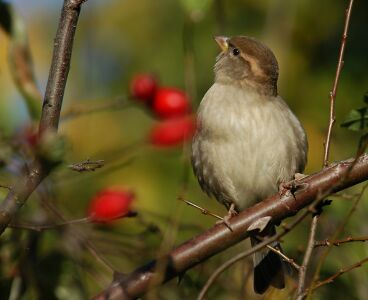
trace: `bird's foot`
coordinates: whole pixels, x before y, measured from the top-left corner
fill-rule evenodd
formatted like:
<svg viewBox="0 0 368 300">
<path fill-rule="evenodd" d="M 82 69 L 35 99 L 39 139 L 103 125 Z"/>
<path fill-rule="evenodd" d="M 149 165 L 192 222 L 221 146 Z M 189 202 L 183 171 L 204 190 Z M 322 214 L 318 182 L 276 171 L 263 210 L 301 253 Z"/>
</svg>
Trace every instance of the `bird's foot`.
<svg viewBox="0 0 368 300">
<path fill-rule="evenodd" d="M 279 194 L 280 198 L 287 194 L 289 191 L 293 196 L 296 191 L 306 187 L 308 185 L 305 183 L 300 183 L 299 181 L 303 179 L 309 175 L 302 174 L 300 173 L 296 173 L 294 176 L 294 180 L 292 180 L 288 182 L 281 182 L 279 186 Z"/>
<path fill-rule="evenodd" d="M 235 206 L 236 205 L 232 204 L 231 205 L 226 216 L 224 216 L 222 220 L 217 221 L 216 224 L 223 224 L 228 227 L 230 231 L 234 231 L 233 230 L 229 221 L 232 217 L 236 216 L 239 213 L 235 210 Z"/>
</svg>

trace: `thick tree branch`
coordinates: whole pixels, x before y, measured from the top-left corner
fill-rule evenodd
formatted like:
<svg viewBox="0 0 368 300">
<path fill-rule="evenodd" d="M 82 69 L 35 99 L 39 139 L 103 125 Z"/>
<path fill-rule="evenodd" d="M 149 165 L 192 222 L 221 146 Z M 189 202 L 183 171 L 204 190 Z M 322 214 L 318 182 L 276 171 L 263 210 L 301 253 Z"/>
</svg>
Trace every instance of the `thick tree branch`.
<svg viewBox="0 0 368 300">
<path fill-rule="evenodd" d="M 154 271 L 157 261 L 154 260 L 143 266 L 119 280 L 115 281 L 104 291 L 93 299 L 123 299 L 136 298 L 142 295 L 155 285 L 159 285 L 173 278 L 182 274 L 189 269 L 204 261 L 214 255 L 230 247 L 242 240 L 248 237 L 247 229 L 254 221 L 262 217 L 271 216 L 274 223 L 277 223 L 290 216 L 295 215 L 298 211 L 312 203 L 315 199 L 319 199 L 328 195 L 352 186 L 368 179 L 368 156 L 364 155 L 356 160 L 352 159 L 335 164 L 313 175 L 307 177 L 300 181 L 307 187 L 298 191 L 293 195 L 285 195 L 281 200 L 278 194 L 268 198 L 252 207 L 242 212 L 230 220 L 230 224 L 233 230 L 231 232 L 225 225 L 217 225 L 179 246 L 168 254 L 165 259 L 169 262 L 163 276 Z"/>
<path fill-rule="evenodd" d="M 43 104 L 39 130 L 39 135 L 46 131 L 52 131 L 56 132 L 58 127 L 63 97 L 69 70 L 74 36 L 81 6 L 84 0 L 65 0 L 64 3 L 55 40 L 53 56 L 45 95 Z M 0 206 L 0 234 L 2 234 L 16 213 L 24 204 L 31 194 L 48 174 L 52 168 L 44 163 L 34 162 L 32 166 L 28 166 L 29 172 L 23 176 L 9 193 Z"/>
</svg>

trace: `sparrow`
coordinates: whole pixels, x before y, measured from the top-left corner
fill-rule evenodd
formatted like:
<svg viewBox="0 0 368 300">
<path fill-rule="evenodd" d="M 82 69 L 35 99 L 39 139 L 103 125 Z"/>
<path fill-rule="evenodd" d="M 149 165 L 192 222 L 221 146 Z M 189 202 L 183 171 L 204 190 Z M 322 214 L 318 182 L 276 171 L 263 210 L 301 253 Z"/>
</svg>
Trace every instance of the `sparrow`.
<svg viewBox="0 0 368 300">
<path fill-rule="evenodd" d="M 197 114 L 197 129 L 193 138 L 191 159 L 193 170 L 203 191 L 212 196 L 229 210 L 229 217 L 278 192 L 281 185 L 294 179 L 294 174 L 303 172 L 307 159 L 308 144 L 305 131 L 300 122 L 284 101 L 278 94 L 277 85 L 279 72 L 278 63 L 273 53 L 267 46 L 253 38 L 245 36 L 226 37 L 218 35 L 215 39 L 222 52 L 217 56 L 214 69 L 215 75 L 214 83 L 205 94 L 199 106 Z M 281 289 L 285 286 L 284 272 L 286 267 L 280 256 L 266 248 L 254 255 L 254 291 L 261 295 L 271 286 Z M 275 226 L 272 224 L 259 234 L 263 237 L 275 235 Z M 251 236 L 252 246 L 260 242 L 259 236 Z M 275 242 L 272 246 L 281 250 L 279 243 Z"/>
</svg>

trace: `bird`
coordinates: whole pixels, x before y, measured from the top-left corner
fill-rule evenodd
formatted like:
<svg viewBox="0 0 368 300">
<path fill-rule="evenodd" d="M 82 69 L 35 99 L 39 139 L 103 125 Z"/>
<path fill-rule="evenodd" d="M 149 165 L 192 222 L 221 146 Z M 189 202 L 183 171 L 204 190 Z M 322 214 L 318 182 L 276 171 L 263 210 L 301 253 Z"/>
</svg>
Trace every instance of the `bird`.
<svg viewBox="0 0 368 300">
<path fill-rule="evenodd" d="M 216 57 L 214 69 L 215 77 L 213 85 L 208 89 L 200 103 L 197 112 L 197 128 L 192 140 L 191 161 L 194 173 L 203 191 L 228 208 L 228 218 L 253 205 L 267 197 L 280 191 L 280 187 L 294 179 L 294 175 L 303 172 L 307 161 L 308 142 L 305 131 L 301 123 L 278 93 L 277 85 L 279 70 L 277 59 L 269 47 L 254 38 L 246 36 L 237 36 L 232 37 L 218 36 L 214 37 L 222 52 Z M 255 293 L 262 294 L 271 286 L 281 289 L 285 286 L 284 274 L 286 270 L 285 263 L 278 254 L 266 248 L 253 256 L 253 284 Z M 273 236 L 276 232 L 274 223 L 269 225 L 257 236 L 251 236 L 251 244 L 254 245 L 260 242 L 259 237 Z M 281 251 L 280 243 L 276 242 L 270 245 Z"/>
</svg>

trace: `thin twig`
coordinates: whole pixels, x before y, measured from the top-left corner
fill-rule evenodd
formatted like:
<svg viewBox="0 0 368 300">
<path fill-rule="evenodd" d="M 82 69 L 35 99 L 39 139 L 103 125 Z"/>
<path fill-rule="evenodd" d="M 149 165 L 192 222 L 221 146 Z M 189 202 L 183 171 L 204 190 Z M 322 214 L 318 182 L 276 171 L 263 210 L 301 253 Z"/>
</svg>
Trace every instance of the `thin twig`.
<svg viewBox="0 0 368 300">
<path fill-rule="evenodd" d="M 332 282 L 337 278 L 346 273 L 356 268 L 360 267 L 365 263 L 368 261 L 368 257 L 365 258 L 354 264 L 345 268 L 339 270 L 338 272 L 324 280 L 317 282 L 316 285 L 315 285 L 305 292 L 303 296 L 305 297 L 307 294 L 308 293 L 309 295 L 310 290 L 314 290 Z"/>
<path fill-rule="evenodd" d="M 100 262 L 110 271 L 115 271 L 115 270 L 114 266 L 107 261 L 99 252 L 92 243 L 77 227 L 73 227 L 71 231 L 70 229 L 70 234 L 78 241 L 93 255 L 96 260 Z M 59 219 L 64 223 L 68 222 L 66 218 L 55 206 L 52 202 L 51 203 L 47 197 L 46 197 L 41 193 L 40 192 L 41 199 L 43 206 L 51 212 Z"/>
<path fill-rule="evenodd" d="M 348 222 L 355 211 L 363 196 L 365 192 L 368 187 L 368 183 L 364 185 L 359 194 L 348 213 L 332 235 L 332 240 L 336 240 L 337 238 L 343 230 Z M 312 288 L 309 289 L 309 293 L 312 293 L 313 289 L 313 283 L 317 281 L 321 269 L 323 264 L 326 259 L 332 248 L 332 244 L 328 246 L 327 247 L 327 248 L 323 254 L 321 256 L 314 272 L 312 282 Z"/>
<path fill-rule="evenodd" d="M 194 203 L 184 199 L 180 196 L 176 198 L 181 201 L 182 201 L 188 205 L 193 207 L 201 211 L 201 213 L 205 215 L 209 215 L 214 217 L 220 220 L 224 220 L 223 218 L 218 215 L 213 213 L 206 209 L 201 207 L 198 205 Z"/>
<path fill-rule="evenodd" d="M 309 264 L 314 247 L 316 230 L 318 222 L 319 215 L 315 215 L 312 219 L 312 220 L 308 242 L 302 265 L 299 270 L 299 275 L 297 293 L 297 300 L 302 300 L 304 297 L 305 284 L 307 268 Z"/>
<path fill-rule="evenodd" d="M 332 129 L 336 119 L 335 114 L 335 102 L 337 90 L 339 82 L 340 74 L 344 64 L 343 58 L 344 58 L 345 47 L 348 34 L 348 32 L 352 7 L 354 0 L 350 0 L 348 8 L 346 11 L 346 15 L 344 29 L 342 36 L 341 44 L 336 72 L 332 90 L 329 95 L 330 101 L 330 106 L 329 121 L 327 135 L 325 143 L 324 154 L 324 166 L 326 167 L 328 164 Z"/>
<path fill-rule="evenodd" d="M 368 241 L 368 236 L 356 237 L 352 237 L 350 236 L 345 238 L 337 240 L 332 240 L 326 239 L 322 241 L 316 241 L 314 245 L 315 249 L 316 247 L 329 246 L 327 247 L 334 246 L 339 246 L 346 243 L 355 242 L 364 242 Z"/>
<path fill-rule="evenodd" d="M 0 184 L 0 188 L 7 189 L 7 190 L 11 190 L 13 188 L 11 186 L 7 186 L 7 185 Z"/>
<path fill-rule="evenodd" d="M 55 224 L 38 225 L 32 224 L 26 224 L 10 223 L 8 227 L 10 228 L 17 229 L 24 229 L 33 231 L 40 232 L 47 230 L 51 230 L 58 229 L 61 227 L 70 226 L 68 225 L 82 224 L 91 223 L 91 218 L 89 217 L 84 217 L 86 218 L 77 219 Z"/>
<path fill-rule="evenodd" d="M 356 197 L 361 193 L 352 193 L 340 192 L 342 193 L 337 193 L 332 196 L 334 197 L 338 197 L 344 200 L 352 200 L 356 199 Z"/>
<path fill-rule="evenodd" d="M 39 125 L 39 136 L 46 132 L 57 132 L 65 88 L 69 70 L 73 43 L 81 6 L 85 0 L 64 0 L 63 6 L 54 45 L 54 51 L 42 109 L 41 119 Z M 32 165 L 28 167 L 29 172 L 20 178 L 14 188 L 8 194 L 0 206 L 0 235 L 4 232 L 13 217 L 25 203 L 32 193 L 50 172 L 54 166 L 35 161 Z"/>
<path fill-rule="evenodd" d="M 297 270 L 301 269 L 300 268 L 300 266 L 296 263 L 295 263 L 294 259 L 292 259 L 286 256 L 284 253 L 277 249 L 269 245 L 265 246 L 272 251 L 280 256 L 283 260 L 287 262 L 291 265 Z"/>
<path fill-rule="evenodd" d="M 92 161 L 89 159 L 86 160 L 81 162 L 80 162 L 68 165 L 68 169 L 69 168 L 74 171 L 81 172 L 92 172 L 98 169 L 103 167 L 105 165 L 105 161 L 104 160 L 100 160 Z"/>
</svg>

